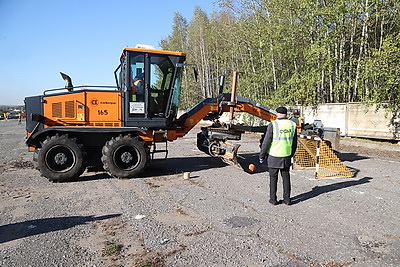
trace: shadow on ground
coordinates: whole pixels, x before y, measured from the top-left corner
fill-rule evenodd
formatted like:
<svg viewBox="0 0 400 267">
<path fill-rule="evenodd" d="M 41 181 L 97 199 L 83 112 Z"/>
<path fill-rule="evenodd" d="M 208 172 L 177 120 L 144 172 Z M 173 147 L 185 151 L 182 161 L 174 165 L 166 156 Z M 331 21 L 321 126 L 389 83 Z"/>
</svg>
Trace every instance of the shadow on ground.
<svg viewBox="0 0 400 267">
<path fill-rule="evenodd" d="M 48 218 L 32 220 L 0 226 L 0 244 L 3 243 L 31 236 L 68 229 L 80 225 L 87 224 L 88 222 L 104 220 L 116 217 L 121 216 L 121 214 L 111 214 L 97 217 L 93 216 L 73 216 L 52 218 Z"/>
<path fill-rule="evenodd" d="M 347 161 L 352 162 L 360 160 L 369 159 L 370 157 L 360 155 L 356 153 L 338 153 L 338 158 L 342 161 Z"/>
<path fill-rule="evenodd" d="M 165 176 L 184 173 L 185 172 L 194 172 L 209 169 L 224 167 L 228 165 L 220 159 L 205 155 L 206 156 L 190 157 L 184 157 L 161 159 L 156 159 L 151 161 L 151 162 L 144 172 L 136 178 L 147 178 L 155 176 Z M 107 179 L 111 177 L 104 170 L 102 171 L 97 170 L 97 173 L 89 172 L 85 175 L 80 177 L 76 182 L 85 181 L 98 180 L 103 179 Z"/>
<path fill-rule="evenodd" d="M 259 173 L 268 171 L 268 168 L 266 163 L 264 164 L 260 164 L 259 161 L 259 153 L 249 153 L 247 154 L 242 154 L 238 155 L 238 163 L 243 169 L 244 170 L 248 172 L 248 167 L 250 164 L 254 164 L 256 166 L 256 170 L 252 173 Z"/>
<path fill-rule="evenodd" d="M 299 195 L 292 197 L 292 204 L 296 204 L 307 200 L 318 196 L 322 194 L 338 190 L 345 188 L 362 184 L 369 183 L 372 178 L 370 177 L 364 177 L 364 178 L 357 180 L 346 181 L 328 185 L 321 186 L 317 186 L 313 187 L 311 191 L 303 193 Z"/>
<path fill-rule="evenodd" d="M 194 172 L 211 169 L 224 167 L 230 165 L 219 158 L 212 157 L 207 155 L 202 156 L 188 157 L 167 158 L 166 160 L 159 159 L 152 160 L 150 164 L 144 172 L 136 178 L 147 178 L 155 176 L 165 176 L 177 174 L 181 174 L 185 172 Z M 268 170 L 266 164 L 258 164 L 258 153 L 250 153 L 248 154 L 242 154 L 238 155 L 238 171 L 244 171 L 248 172 L 248 167 L 250 163 L 256 165 L 256 170 L 254 173 L 264 172 Z M 106 179 L 111 177 L 104 171 L 96 170 L 96 172 L 89 172 L 79 178 L 76 182 Z"/>
</svg>

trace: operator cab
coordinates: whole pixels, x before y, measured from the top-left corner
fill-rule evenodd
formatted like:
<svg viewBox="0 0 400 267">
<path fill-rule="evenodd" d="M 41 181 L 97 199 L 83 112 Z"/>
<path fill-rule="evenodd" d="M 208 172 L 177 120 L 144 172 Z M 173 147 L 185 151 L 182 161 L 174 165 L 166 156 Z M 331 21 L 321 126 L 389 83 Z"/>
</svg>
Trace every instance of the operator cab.
<svg viewBox="0 0 400 267">
<path fill-rule="evenodd" d="M 186 55 L 183 53 L 144 48 L 133 48 L 125 47 L 120 60 L 120 65 L 116 71 L 117 86 L 122 93 L 123 99 L 123 108 L 122 114 L 123 126 L 155 128 L 167 127 L 176 117 L 179 104 L 180 86 L 182 70 Z"/>
</svg>

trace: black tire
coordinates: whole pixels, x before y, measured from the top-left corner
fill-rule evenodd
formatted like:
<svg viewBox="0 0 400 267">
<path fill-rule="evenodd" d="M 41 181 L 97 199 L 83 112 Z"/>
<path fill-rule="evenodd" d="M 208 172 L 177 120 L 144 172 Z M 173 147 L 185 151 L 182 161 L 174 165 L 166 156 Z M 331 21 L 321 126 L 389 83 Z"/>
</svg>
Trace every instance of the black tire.
<svg viewBox="0 0 400 267">
<path fill-rule="evenodd" d="M 105 144 L 102 150 L 102 160 L 104 169 L 108 172 L 111 176 L 119 178 L 133 178 L 138 176 L 146 167 L 149 162 L 150 158 L 150 154 L 149 150 L 144 141 L 141 140 L 137 137 L 131 137 L 131 135 L 124 136 L 120 135 L 118 137 L 114 137 Z"/>
<path fill-rule="evenodd" d="M 208 149 L 209 143 L 207 137 L 202 133 L 204 132 L 199 132 L 197 135 L 197 148 L 201 151 L 207 154 L 209 154 L 209 147 Z"/>
<path fill-rule="evenodd" d="M 35 167 L 40 171 L 41 175 L 54 182 L 62 182 L 74 180 L 80 176 L 85 170 L 84 156 L 80 145 L 77 144 L 75 139 L 68 138 L 68 135 L 62 135 L 60 136 L 56 135 L 51 137 L 47 137 L 40 148 L 36 149 L 34 157 Z"/>
</svg>

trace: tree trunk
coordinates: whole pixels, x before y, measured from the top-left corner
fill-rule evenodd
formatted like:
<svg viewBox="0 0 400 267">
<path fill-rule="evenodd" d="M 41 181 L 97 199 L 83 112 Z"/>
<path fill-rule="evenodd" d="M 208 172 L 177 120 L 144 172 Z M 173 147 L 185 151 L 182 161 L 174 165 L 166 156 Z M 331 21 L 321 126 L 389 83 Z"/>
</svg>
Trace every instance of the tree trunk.
<svg viewBox="0 0 400 267">
<path fill-rule="evenodd" d="M 353 94 L 353 101 L 357 101 L 358 99 L 358 92 L 359 82 L 361 67 L 361 63 L 363 56 L 366 41 L 365 39 L 367 35 L 367 23 L 369 15 L 368 8 L 368 6 L 369 0 L 365 0 L 365 19 L 363 19 L 361 37 L 359 53 L 357 63 L 356 73 L 354 89 Z"/>
</svg>

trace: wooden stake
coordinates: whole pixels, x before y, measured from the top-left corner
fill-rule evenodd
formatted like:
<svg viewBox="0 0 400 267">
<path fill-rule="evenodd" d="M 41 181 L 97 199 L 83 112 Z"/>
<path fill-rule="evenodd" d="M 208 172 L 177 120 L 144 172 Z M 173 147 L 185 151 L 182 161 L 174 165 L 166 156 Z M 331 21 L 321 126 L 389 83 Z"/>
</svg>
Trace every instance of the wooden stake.
<svg viewBox="0 0 400 267">
<path fill-rule="evenodd" d="M 238 76 L 238 72 L 236 71 L 234 71 L 233 74 L 232 84 L 231 101 L 232 104 L 235 103 L 236 96 L 237 80 Z M 229 119 L 232 124 L 232 121 L 234 117 L 234 106 L 230 107 L 230 110 Z"/>
</svg>

